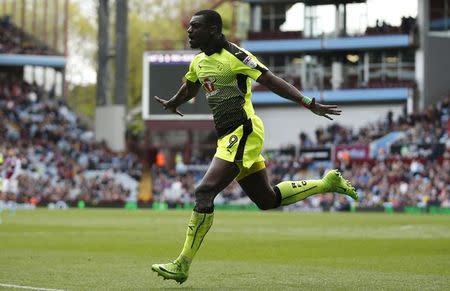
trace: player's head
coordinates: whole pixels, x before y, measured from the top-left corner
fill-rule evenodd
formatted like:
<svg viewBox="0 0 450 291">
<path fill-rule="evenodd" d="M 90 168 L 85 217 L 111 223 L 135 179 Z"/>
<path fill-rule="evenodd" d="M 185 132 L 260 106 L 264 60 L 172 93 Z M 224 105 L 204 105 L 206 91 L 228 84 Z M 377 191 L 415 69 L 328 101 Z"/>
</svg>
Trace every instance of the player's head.
<svg viewBox="0 0 450 291">
<path fill-rule="evenodd" d="M 194 14 L 190 21 L 189 26 L 187 30 L 189 38 L 189 41 L 191 48 L 199 48 L 206 47 L 213 40 L 221 36 L 222 36 L 222 19 L 219 13 L 213 10 L 200 10 Z"/>
</svg>

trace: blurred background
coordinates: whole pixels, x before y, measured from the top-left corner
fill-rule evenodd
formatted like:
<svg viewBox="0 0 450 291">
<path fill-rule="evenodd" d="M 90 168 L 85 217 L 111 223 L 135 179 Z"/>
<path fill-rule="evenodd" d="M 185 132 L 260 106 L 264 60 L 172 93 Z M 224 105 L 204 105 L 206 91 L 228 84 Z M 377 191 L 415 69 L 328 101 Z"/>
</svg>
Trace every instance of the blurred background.
<svg viewBox="0 0 450 291">
<path fill-rule="evenodd" d="M 283 209 L 287 211 L 392 211 L 449 213 L 450 205 L 449 79 L 450 57 L 450 0 L 347 0 L 337 1 L 245 0 L 241 1 L 209 0 L 101 0 L 97 1 L 65 0 L 0 0 L 0 122 L 1 207 L 112 207 L 165 209 L 170 208 L 192 208 L 194 189 L 207 169 L 216 148 L 216 137 L 210 113 L 203 94 L 180 108 L 186 117 L 167 114 L 151 98 L 155 95 L 169 99 L 178 90 L 189 63 L 197 52 L 190 50 L 186 38 L 186 31 L 191 15 L 201 9 L 216 9 L 223 17 L 226 37 L 254 54 L 276 74 L 321 102 L 339 105 L 344 113 L 332 122 L 314 115 L 255 83 L 253 100 L 257 114 L 263 119 L 266 128 L 265 155 L 271 182 L 318 178 L 329 168 L 339 168 L 356 187 L 362 199 L 354 204 L 345 197 L 331 193 L 311 198 Z M 236 183 L 232 183 L 216 199 L 216 208 L 257 210 Z"/>
</svg>

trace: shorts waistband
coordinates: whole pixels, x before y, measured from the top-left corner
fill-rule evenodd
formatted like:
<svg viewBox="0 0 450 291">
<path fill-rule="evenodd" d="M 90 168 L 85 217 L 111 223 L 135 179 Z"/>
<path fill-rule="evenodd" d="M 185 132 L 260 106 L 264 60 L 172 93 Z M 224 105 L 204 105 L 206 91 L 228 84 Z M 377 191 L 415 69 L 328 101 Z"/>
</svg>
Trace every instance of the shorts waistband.
<svg viewBox="0 0 450 291">
<path fill-rule="evenodd" d="M 251 119 L 249 118 L 243 122 L 236 125 L 231 126 L 233 127 L 223 128 L 216 128 L 216 133 L 217 131 L 218 138 L 220 138 L 232 132 L 238 128 L 239 126 L 248 124 L 250 123 L 251 125 Z"/>
</svg>

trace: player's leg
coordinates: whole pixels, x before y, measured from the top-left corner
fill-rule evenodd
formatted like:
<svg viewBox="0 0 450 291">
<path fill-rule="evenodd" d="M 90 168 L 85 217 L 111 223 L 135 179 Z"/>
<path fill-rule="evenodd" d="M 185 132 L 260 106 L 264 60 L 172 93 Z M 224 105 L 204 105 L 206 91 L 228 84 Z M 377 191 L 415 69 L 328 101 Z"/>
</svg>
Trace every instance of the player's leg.
<svg viewBox="0 0 450 291">
<path fill-rule="evenodd" d="M 359 199 L 355 189 L 348 180 L 344 179 L 339 171 L 335 170 L 330 170 L 320 179 L 315 180 L 283 181 L 273 187 L 281 193 L 282 198 L 281 205 L 288 205 L 304 199 L 312 195 L 321 193 L 334 192 L 346 195 L 356 200 Z"/>
<path fill-rule="evenodd" d="M 239 168 L 233 163 L 214 157 L 212 162 L 208 170 L 200 184 L 195 190 L 195 206 L 187 230 L 186 240 L 182 251 L 179 258 L 182 258 L 191 261 L 203 240 L 203 239 L 213 222 L 214 208 L 213 202 L 218 193 L 219 193 L 232 182 L 239 172 Z"/>
<path fill-rule="evenodd" d="M 242 178 L 238 177 L 238 182 L 241 187 L 247 195 L 260 209 L 265 210 L 276 208 L 280 206 L 282 197 L 281 197 L 280 193 L 276 192 L 270 185 L 267 174 L 266 167 L 257 171 Z M 258 163 L 264 163 L 263 161 Z"/>
<path fill-rule="evenodd" d="M 337 170 L 330 170 L 322 179 L 314 180 L 288 181 L 284 181 L 276 185 L 272 188 L 269 183 L 267 173 L 265 168 L 264 168 L 243 177 L 238 181 L 240 185 L 252 201 L 254 201 L 259 208 L 264 210 L 268 209 L 275 208 L 281 205 L 288 205 L 302 200 L 312 195 L 329 192 L 335 192 L 347 195 L 356 200 L 358 195 L 355 190 L 347 180 L 345 180 Z"/>
<path fill-rule="evenodd" d="M 151 268 L 165 279 L 173 279 L 181 284 L 187 279 L 189 268 L 194 257 L 201 245 L 205 236 L 213 223 L 214 212 L 214 206 L 213 201 L 217 194 L 225 188 L 228 184 L 232 182 L 239 172 L 239 168 L 233 163 L 214 157 L 214 158 L 208 170 L 200 184 L 195 190 L 195 206 L 188 224 L 184 246 L 179 256 L 174 262 L 166 264 L 154 264 Z"/>
</svg>

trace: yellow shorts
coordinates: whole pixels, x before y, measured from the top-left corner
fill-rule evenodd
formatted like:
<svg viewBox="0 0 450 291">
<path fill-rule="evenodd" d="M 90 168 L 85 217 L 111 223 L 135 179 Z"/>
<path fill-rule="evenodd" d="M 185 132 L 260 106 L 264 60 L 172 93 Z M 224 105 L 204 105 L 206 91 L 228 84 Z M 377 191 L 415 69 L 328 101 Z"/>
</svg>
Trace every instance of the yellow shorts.
<svg viewBox="0 0 450 291">
<path fill-rule="evenodd" d="M 253 173 L 265 168 L 264 158 L 261 154 L 264 141 L 264 127 L 260 117 L 254 116 L 247 120 L 247 122 L 237 128 L 232 132 L 220 138 L 217 142 L 217 147 L 215 157 L 231 162 L 236 163 L 240 170 L 236 180 L 239 180 Z"/>
</svg>

